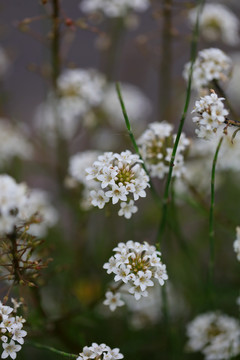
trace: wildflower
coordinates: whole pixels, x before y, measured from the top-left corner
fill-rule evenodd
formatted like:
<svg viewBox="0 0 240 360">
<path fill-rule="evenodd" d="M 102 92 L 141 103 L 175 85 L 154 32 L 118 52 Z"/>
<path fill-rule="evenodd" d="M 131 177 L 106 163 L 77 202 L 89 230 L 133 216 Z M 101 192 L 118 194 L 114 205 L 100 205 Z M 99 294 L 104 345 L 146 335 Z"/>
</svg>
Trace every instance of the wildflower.
<svg viewBox="0 0 240 360">
<path fill-rule="evenodd" d="M 110 198 L 113 204 L 120 203 L 121 208 L 119 212 L 119 216 L 125 216 L 125 218 L 131 218 L 130 214 L 136 212 L 136 207 L 133 206 L 133 198 L 135 201 L 142 197 L 146 196 L 145 188 L 149 185 L 149 179 L 141 165 L 141 160 L 138 155 L 133 154 L 128 150 L 119 154 L 118 153 L 106 152 L 102 155 L 93 163 L 91 167 L 86 168 L 86 180 L 95 180 L 95 183 L 100 185 L 100 189 L 93 190 L 89 193 L 92 199 L 92 205 L 103 208 Z M 127 205 L 123 206 L 121 205 L 130 203 L 128 210 Z"/>
<path fill-rule="evenodd" d="M 220 125 L 225 122 L 225 118 L 229 112 L 225 109 L 222 101 L 225 98 L 220 98 L 214 93 L 210 94 L 200 98 L 200 100 L 195 102 L 195 107 L 192 113 L 197 113 L 197 116 L 193 117 L 193 121 L 198 125 L 198 129 L 195 131 L 199 138 L 208 138 L 215 132 L 216 132 Z"/>
<path fill-rule="evenodd" d="M 122 301 L 120 297 L 121 297 L 120 293 L 114 293 L 110 291 L 107 291 L 106 294 L 106 300 L 102 303 L 105 305 L 109 306 L 109 307 L 111 311 L 115 311 L 117 307 L 120 307 L 124 305 L 124 301 Z"/>
<path fill-rule="evenodd" d="M 239 19 L 230 9 L 223 5 L 219 4 L 206 4 L 203 9 L 200 15 L 199 21 L 200 31 L 204 38 L 210 41 L 216 41 L 220 39 L 224 42 L 229 45 L 235 45 L 239 43 L 239 33 L 238 35 L 239 27 Z M 189 16 L 189 20 L 193 26 L 196 22 L 198 8 L 195 8 L 190 11 Z"/>
<path fill-rule="evenodd" d="M 232 61 L 224 52 L 219 49 L 215 48 L 203 49 L 205 50 L 200 51 L 193 66 L 192 85 L 195 90 L 200 91 L 204 88 L 208 87 L 212 80 L 218 80 L 227 81 L 230 77 L 232 66 Z M 185 65 L 183 73 L 183 76 L 187 82 L 188 80 L 191 64 L 190 62 Z"/>
<path fill-rule="evenodd" d="M 120 216 L 123 216 L 128 219 L 130 219 L 132 215 L 133 214 L 137 212 L 138 208 L 134 205 L 134 201 L 132 200 L 131 199 L 128 203 L 126 202 L 121 202 L 120 204 L 121 208 L 118 212 L 119 217 Z"/>
<path fill-rule="evenodd" d="M 82 353 L 80 353 L 77 359 L 78 360 L 82 360 L 95 359 L 104 360 L 106 359 L 111 360 L 115 360 L 122 359 L 124 356 L 120 353 L 118 348 L 111 349 L 110 347 L 105 344 L 101 344 L 99 345 L 95 343 L 91 343 L 93 344 L 89 347 L 85 346 Z"/>
<path fill-rule="evenodd" d="M 36 111 L 35 118 L 35 124 L 37 131 L 41 133 L 43 137 L 47 137 L 48 142 L 52 144 L 56 144 L 56 137 L 59 136 L 69 141 L 75 134 L 79 126 L 81 118 L 88 113 L 89 110 L 97 106 L 101 103 L 105 84 L 105 77 L 100 73 L 93 69 L 75 69 L 73 70 L 65 70 L 59 77 L 57 81 L 58 92 L 57 96 L 51 93 L 45 102 L 39 105 Z"/>
<path fill-rule="evenodd" d="M 9 356 L 13 359 L 17 358 L 16 357 L 16 353 L 21 350 L 21 346 L 17 344 L 16 346 L 15 343 L 12 339 L 10 342 L 11 343 L 3 343 L 2 345 L 4 350 L 1 356 L 2 359 L 4 359 L 8 357 Z"/>
<path fill-rule="evenodd" d="M 109 262 L 104 264 L 103 268 L 107 270 L 108 273 L 115 273 L 114 281 L 119 282 L 119 281 L 129 286 L 127 291 L 134 296 L 137 301 L 143 296 L 145 297 L 149 295 L 147 289 L 155 285 L 155 279 L 162 286 L 168 278 L 165 265 L 161 261 L 160 257 L 161 253 L 156 250 L 155 246 L 151 246 L 146 242 L 143 244 L 129 240 L 126 244 L 120 242 L 117 247 L 113 249 L 116 253 L 109 260 Z"/>
<path fill-rule="evenodd" d="M 240 352 L 240 325 L 238 320 L 223 314 L 211 312 L 197 316 L 187 327 L 187 334 L 189 338 L 187 345 L 187 349 L 190 351 L 201 351 L 205 356 L 205 360 L 217 359 L 222 360 L 229 359 L 239 354 Z"/>
<path fill-rule="evenodd" d="M 236 233 L 237 237 L 233 244 L 234 251 L 236 252 L 237 258 L 240 262 L 240 227 L 237 227 L 236 229 Z"/>
<path fill-rule="evenodd" d="M 23 131 L 18 127 L 11 124 L 5 119 L 0 119 L 0 167 L 6 166 L 15 158 L 27 160 L 31 159 L 33 154 L 33 150 L 32 146 Z"/>
<path fill-rule="evenodd" d="M 3 335 L 1 336 L 3 351 L 1 358 L 4 359 L 9 356 L 13 359 L 17 358 L 16 357 L 16 353 L 21 350 L 21 347 L 24 343 L 24 337 L 28 334 L 23 328 L 24 319 L 18 316 L 13 316 L 17 309 L 15 305 L 14 309 L 8 306 L 4 305 L 0 302 L 0 316 L 1 320 L 0 326 L 0 330 Z M 17 303 L 20 307 L 20 303 L 15 302 L 16 305 Z M 19 344 L 14 344 L 16 340 Z"/>
<path fill-rule="evenodd" d="M 102 12 L 105 16 L 113 18 L 116 17 L 124 17 L 130 11 L 137 11 L 142 12 L 146 10 L 149 6 L 150 5 L 149 0 L 121 0 L 121 2 L 118 1 L 120 0 L 111 0 L 110 2 L 107 0 L 83 0 L 80 4 L 80 8 L 82 11 L 87 13 Z"/>
<path fill-rule="evenodd" d="M 148 128 L 141 136 L 137 141 L 139 148 L 140 152 L 149 171 L 151 175 L 157 177 L 161 179 L 168 173 L 174 144 L 176 136 L 172 134 L 173 129 L 172 125 L 165 121 L 163 122 L 154 122 L 150 124 Z M 183 155 L 185 151 L 189 144 L 189 141 L 186 137 L 184 133 L 182 133 L 179 144 L 177 152 L 175 157 L 175 161 L 173 171 L 173 176 L 179 177 L 185 172 L 184 165 L 184 159 Z"/>
</svg>

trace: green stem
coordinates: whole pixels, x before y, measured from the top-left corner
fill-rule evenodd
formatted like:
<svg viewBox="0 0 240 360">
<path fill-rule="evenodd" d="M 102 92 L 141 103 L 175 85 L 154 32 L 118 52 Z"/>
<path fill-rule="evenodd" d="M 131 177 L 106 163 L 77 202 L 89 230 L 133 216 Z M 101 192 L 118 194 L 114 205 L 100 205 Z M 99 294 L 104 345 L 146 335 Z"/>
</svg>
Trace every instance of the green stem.
<svg viewBox="0 0 240 360">
<path fill-rule="evenodd" d="M 157 238 L 157 244 L 159 248 L 166 225 L 167 219 L 167 212 L 168 204 L 170 200 L 169 196 L 170 186 L 174 164 L 176 154 L 182 131 L 189 105 L 191 94 L 191 88 L 192 80 L 193 68 L 197 53 L 197 48 L 199 33 L 199 17 L 203 7 L 205 0 L 200 0 L 199 5 L 196 23 L 193 32 L 191 44 L 191 63 L 188 81 L 186 95 L 185 103 L 178 130 L 171 157 L 168 175 L 165 187 L 162 208 L 162 215 L 158 231 Z"/>
<path fill-rule="evenodd" d="M 217 160 L 220 148 L 223 141 L 223 135 L 220 139 L 216 149 L 212 165 L 211 180 L 211 202 L 209 216 L 209 242 L 210 250 L 209 271 L 209 296 L 212 301 L 213 278 L 214 276 L 215 251 L 214 236 L 215 235 L 214 228 L 214 214 L 215 192 L 215 176 Z"/>
<path fill-rule="evenodd" d="M 149 178 L 150 189 L 154 198 L 156 202 L 159 207 L 161 206 L 161 200 L 150 178 L 150 175 L 146 167 L 142 157 L 140 153 L 139 148 L 135 139 L 127 113 L 126 109 L 121 92 L 120 85 L 118 81 L 116 84 L 116 89 L 120 103 L 122 111 L 125 121 L 126 126 L 132 143 L 136 153 L 138 154 L 142 162 L 142 166 Z"/>
<path fill-rule="evenodd" d="M 77 355 L 69 353 L 64 352 L 49 346 L 40 344 L 39 343 L 31 342 L 26 342 L 27 345 L 35 347 L 40 349 L 44 349 L 55 353 L 61 355 L 65 357 L 72 358 L 76 358 L 80 355 Z"/>
</svg>

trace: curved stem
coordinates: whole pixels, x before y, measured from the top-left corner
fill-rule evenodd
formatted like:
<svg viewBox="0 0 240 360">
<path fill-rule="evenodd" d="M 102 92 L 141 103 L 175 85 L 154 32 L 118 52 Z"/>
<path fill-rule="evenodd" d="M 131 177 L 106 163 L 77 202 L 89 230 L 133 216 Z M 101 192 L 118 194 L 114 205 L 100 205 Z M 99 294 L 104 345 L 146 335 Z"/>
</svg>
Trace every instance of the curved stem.
<svg viewBox="0 0 240 360">
<path fill-rule="evenodd" d="M 213 283 L 214 269 L 215 257 L 215 253 L 214 234 L 215 236 L 214 227 L 214 215 L 215 193 L 215 175 L 217 160 L 220 148 L 223 141 L 223 135 L 220 139 L 216 149 L 212 165 L 211 180 L 211 203 L 209 215 L 209 244 L 210 250 L 209 271 L 209 296 L 211 303 L 212 301 L 212 295 Z"/>
<path fill-rule="evenodd" d="M 166 183 L 165 188 L 162 207 L 162 215 L 158 231 L 157 238 L 157 244 L 159 248 L 166 225 L 167 219 L 167 212 L 168 204 L 170 200 L 169 196 L 170 186 L 174 164 L 176 154 L 182 131 L 189 105 L 191 94 L 191 86 L 192 82 L 193 66 L 196 58 L 197 52 L 197 48 L 199 32 L 199 17 L 203 7 L 205 0 L 200 0 L 200 4 L 198 9 L 198 13 L 196 23 L 193 32 L 191 46 L 191 63 L 186 94 L 185 103 L 178 130 L 171 157 L 168 175 Z"/>
<path fill-rule="evenodd" d="M 140 153 L 139 148 L 135 139 L 127 113 L 126 109 L 121 92 L 120 85 L 118 81 L 116 84 L 116 89 L 119 100 L 124 118 L 125 122 L 131 141 L 136 152 L 139 156 L 142 162 L 142 166 L 149 178 L 150 189 L 154 198 L 156 202 L 159 207 L 161 206 L 161 200 L 151 180 L 150 175 L 146 167 L 142 157 Z"/>
<path fill-rule="evenodd" d="M 46 345 L 38 344 L 40 343 L 30 342 L 29 341 L 25 343 L 27 344 L 34 347 L 47 350 L 63 356 L 65 357 L 72 358 L 76 358 L 80 355 L 70 354 L 72 353 L 67 353 Z"/>
</svg>

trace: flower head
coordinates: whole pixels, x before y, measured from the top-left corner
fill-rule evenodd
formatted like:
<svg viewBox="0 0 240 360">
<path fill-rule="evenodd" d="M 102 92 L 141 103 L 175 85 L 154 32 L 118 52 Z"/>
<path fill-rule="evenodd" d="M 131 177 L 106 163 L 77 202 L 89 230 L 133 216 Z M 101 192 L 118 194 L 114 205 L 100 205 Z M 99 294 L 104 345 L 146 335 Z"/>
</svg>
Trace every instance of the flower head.
<svg viewBox="0 0 240 360">
<path fill-rule="evenodd" d="M 110 347 L 105 344 L 101 344 L 99 345 L 95 343 L 91 343 L 93 344 L 89 347 L 85 346 L 82 353 L 80 353 L 78 358 L 76 359 L 79 360 L 86 360 L 91 359 L 106 360 L 104 359 L 111 360 L 115 360 L 122 359 L 124 356 L 120 353 L 118 348 L 111 349 Z"/>
<path fill-rule="evenodd" d="M 232 62 L 230 58 L 221 50 L 216 48 L 211 48 L 200 51 L 193 66 L 192 85 L 195 90 L 200 91 L 204 88 L 208 87 L 212 80 L 220 80 L 225 81 L 229 79 L 231 73 L 232 67 Z M 191 63 L 186 63 L 183 73 L 183 76 L 187 82 L 188 80 Z"/>
<path fill-rule="evenodd" d="M 134 296 L 137 301 L 143 296 L 148 296 L 148 292 L 147 289 L 154 286 L 156 279 L 162 286 L 168 278 L 165 265 L 161 262 L 160 253 L 155 247 L 150 245 L 146 242 L 143 244 L 130 240 L 126 243 L 119 243 L 117 247 L 113 249 L 115 253 L 103 267 L 108 271 L 106 272 L 115 274 L 114 281 L 129 285 L 128 292 Z"/>
</svg>

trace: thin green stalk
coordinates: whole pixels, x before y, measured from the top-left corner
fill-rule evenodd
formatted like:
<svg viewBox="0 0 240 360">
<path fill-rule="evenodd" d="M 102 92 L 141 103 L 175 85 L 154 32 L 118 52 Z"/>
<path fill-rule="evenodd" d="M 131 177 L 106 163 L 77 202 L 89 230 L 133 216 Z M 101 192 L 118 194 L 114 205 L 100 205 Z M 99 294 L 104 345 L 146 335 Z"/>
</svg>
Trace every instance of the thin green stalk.
<svg viewBox="0 0 240 360">
<path fill-rule="evenodd" d="M 146 167 L 142 157 L 139 150 L 138 146 L 135 139 L 127 113 L 126 109 L 121 92 L 120 85 L 118 81 L 116 84 L 116 89 L 120 103 L 122 111 L 125 121 L 126 126 L 132 143 L 136 153 L 137 153 L 142 161 L 142 166 L 149 178 L 150 189 L 154 198 L 156 202 L 159 207 L 161 206 L 161 200 L 150 178 L 150 175 Z"/>
<path fill-rule="evenodd" d="M 40 349 L 44 349 L 55 353 L 65 357 L 72 358 L 76 358 L 80 355 L 70 354 L 72 353 L 67 353 L 46 345 L 43 345 L 38 343 L 27 341 L 29 342 L 26 342 L 27 345 L 35 347 Z"/>
<path fill-rule="evenodd" d="M 213 280 L 214 274 L 215 252 L 215 246 L 214 237 L 215 233 L 214 228 L 214 215 L 215 193 L 215 175 L 217 160 L 220 148 L 223 141 L 223 135 L 220 139 L 216 149 L 212 165 L 211 180 L 211 203 L 209 215 L 209 244 L 210 250 L 209 271 L 209 296 L 210 300 L 212 300 Z"/>
<path fill-rule="evenodd" d="M 168 204 L 170 201 L 169 196 L 170 186 L 174 164 L 176 154 L 181 135 L 185 120 L 189 105 L 191 94 L 191 86 L 192 82 L 193 68 L 197 53 L 197 48 L 199 33 L 199 17 L 203 7 L 205 0 L 200 0 L 199 5 L 196 23 L 193 32 L 191 44 L 191 63 L 188 81 L 186 95 L 185 103 L 178 130 L 171 157 L 168 175 L 165 187 L 163 200 L 162 211 L 162 215 L 158 231 L 157 238 L 157 244 L 159 248 L 163 234 L 165 230 L 167 219 L 167 212 Z"/>
</svg>

